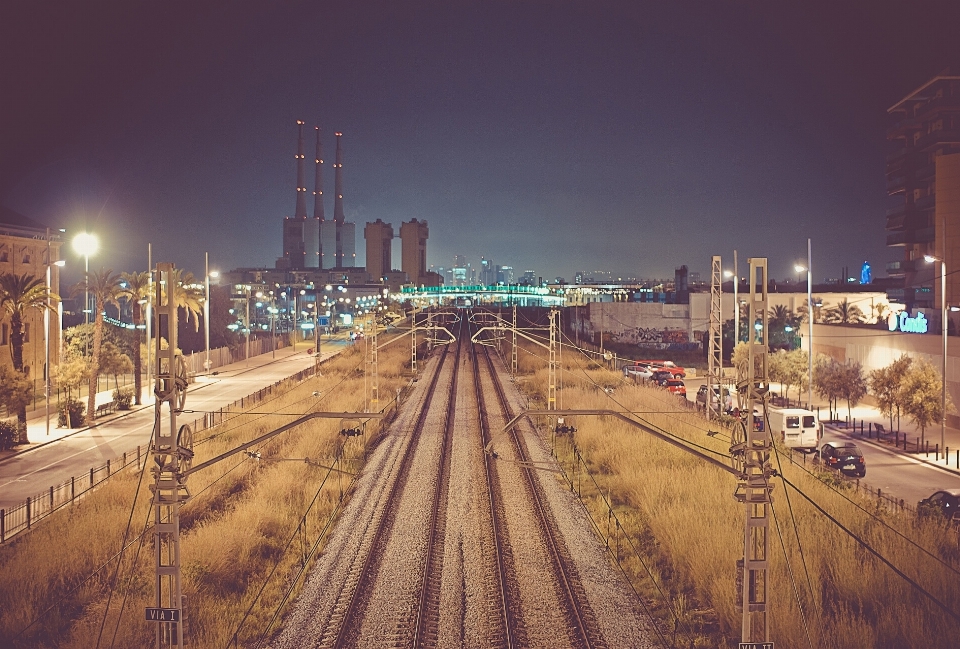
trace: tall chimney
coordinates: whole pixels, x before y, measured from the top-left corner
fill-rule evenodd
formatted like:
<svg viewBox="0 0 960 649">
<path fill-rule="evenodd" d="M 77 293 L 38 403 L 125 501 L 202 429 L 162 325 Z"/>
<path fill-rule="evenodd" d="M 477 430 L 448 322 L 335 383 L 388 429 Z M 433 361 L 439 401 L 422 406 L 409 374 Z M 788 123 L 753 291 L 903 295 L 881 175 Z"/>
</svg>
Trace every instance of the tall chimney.
<svg viewBox="0 0 960 649">
<path fill-rule="evenodd" d="M 321 130 L 318 125 L 316 128 L 316 156 L 315 189 L 314 194 L 315 198 L 314 209 L 314 218 L 320 221 L 325 221 L 324 210 L 322 184 L 322 167 L 323 161 L 322 157 L 321 134 Z"/>
<path fill-rule="evenodd" d="M 304 122 L 301 120 L 297 120 L 299 133 L 298 138 L 297 171 L 297 201 L 296 205 L 295 218 L 304 220 L 307 218 L 306 209 L 306 192 L 304 176 L 304 151 L 303 128 Z"/>
<path fill-rule="evenodd" d="M 344 218 L 343 205 L 342 201 L 343 197 L 342 176 L 342 152 L 340 139 L 343 133 L 336 132 L 336 151 L 335 174 L 335 202 L 334 221 L 337 223 L 344 223 Z"/>
</svg>

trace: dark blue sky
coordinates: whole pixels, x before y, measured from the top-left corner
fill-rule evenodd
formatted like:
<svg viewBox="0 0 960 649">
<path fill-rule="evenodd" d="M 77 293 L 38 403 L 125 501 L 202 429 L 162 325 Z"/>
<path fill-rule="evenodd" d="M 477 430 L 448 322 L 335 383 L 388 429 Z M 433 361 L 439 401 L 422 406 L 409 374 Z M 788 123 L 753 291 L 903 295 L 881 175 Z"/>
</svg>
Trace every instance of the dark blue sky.
<svg viewBox="0 0 960 649">
<path fill-rule="evenodd" d="M 886 108 L 944 68 L 960 63 L 960 3 L 952 0 L 762 2 L 414 0 L 407 2 L 92 2 L 5 3 L 0 21 L 0 202 L 28 216 L 75 232 L 86 227 L 100 234 L 105 250 L 90 264 L 122 270 L 146 269 L 146 243 L 153 242 L 155 257 L 201 273 L 205 249 L 216 267 L 272 266 L 280 251 L 280 220 L 295 210 L 295 119 L 325 129 L 325 160 L 333 161 L 333 131 L 343 131 L 346 214 L 358 227 L 358 256 L 363 262 L 362 229 L 365 221 L 427 219 L 430 225 L 428 263 L 449 267 L 454 253 L 570 279 L 575 270 L 609 269 L 620 275 L 667 277 L 682 263 L 705 274 L 715 253 L 731 266 L 733 257 L 768 256 L 772 277 L 791 277 L 812 236 L 816 282 L 869 259 L 878 272 L 901 251 L 884 247 L 884 171 Z M 324 168 L 328 214 L 332 214 L 333 168 Z M 308 191 L 313 191 L 313 165 L 307 165 Z"/>
</svg>

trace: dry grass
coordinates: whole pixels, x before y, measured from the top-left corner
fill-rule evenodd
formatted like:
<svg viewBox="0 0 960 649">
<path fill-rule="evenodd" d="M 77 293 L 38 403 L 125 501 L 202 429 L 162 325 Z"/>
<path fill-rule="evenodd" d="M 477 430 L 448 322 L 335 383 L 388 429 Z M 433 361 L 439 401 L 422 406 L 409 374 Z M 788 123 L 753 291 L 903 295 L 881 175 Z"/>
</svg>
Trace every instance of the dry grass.
<svg viewBox="0 0 960 649">
<path fill-rule="evenodd" d="M 742 557 L 744 508 L 734 499 L 735 477 L 633 427 L 608 418 L 578 417 L 575 443 L 599 488 L 582 476 L 572 478 L 603 537 L 607 537 L 609 502 L 625 530 L 618 534 L 613 522 L 609 539 L 639 592 L 670 630 L 676 625 L 678 646 L 733 646 L 740 633 L 739 593 L 736 588 L 736 561 Z M 808 647 L 807 636 L 816 647 L 954 647 L 960 625 L 915 587 L 904 580 L 779 479 L 774 479 L 775 522 L 770 523 L 769 618 L 771 633 L 778 647 Z M 773 461 L 783 476 L 910 578 L 953 611 L 959 611 L 957 534 L 940 526 L 877 509 L 876 503 L 846 487 L 830 488 L 831 479 L 814 475 L 779 452 Z M 726 455 L 729 447 L 729 431 L 707 437 L 708 423 L 664 390 L 634 385 L 565 351 L 559 401 L 566 409 L 609 409 L 642 413 L 636 416 L 674 435 Z M 542 406 L 548 378 L 541 352 L 530 347 L 519 353 L 521 371 L 528 371 L 518 381 L 531 399 L 531 406 Z M 570 477 L 574 454 L 567 438 L 557 438 L 554 449 Z M 807 619 L 800 614 L 795 587 Z M 941 560 L 930 558 L 915 543 Z M 635 555 L 628 548 L 628 542 L 638 549 Z"/>
<path fill-rule="evenodd" d="M 249 608 L 250 614 L 239 634 L 241 647 L 267 629 L 279 606 L 349 486 L 349 477 L 303 462 L 277 462 L 274 458 L 306 458 L 330 467 L 341 444 L 340 421 L 319 418 L 281 435 L 258 448 L 263 459 L 259 462 L 241 453 L 191 477 L 188 484 L 193 497 L 181 510 L 183 586 L 190 643 L 197 647 L 227 647 Z M 100 647 L 141 647 L 153 645 L 154 625 L 144 620 L 144 608 L 154 604 L 154 559 L 150 532 L 138 541 L 150 513 L 147 475 L 136 497 L 130 539 L 101 637 L 101 632 L 119 550 L 141 475 L 129 471 L 114 477 L 76 505 L 51 516 L 36 529 L 0 549 L 0 646 L 83 648 Z M 286 391 L 282 389 L 215 428 L 201 432 L 195 446 L 195 465 L 289 422 L 297 414 L 315 411 L 361 411 L 364 407 L 363 346 L 358 345 L 323 364 L 322 374 Z M 409 351 L 400 341 L 380 353 L 379 366 L 381 404 L 387 403 L 407 381 L 403 376 L 409 369 Z M 339 468 L 355 473 L 362 463 L 363 450 L 357 437 L 345 443 Z M 368 440 L 378 424 L 367 423 Z"/>
</svg>

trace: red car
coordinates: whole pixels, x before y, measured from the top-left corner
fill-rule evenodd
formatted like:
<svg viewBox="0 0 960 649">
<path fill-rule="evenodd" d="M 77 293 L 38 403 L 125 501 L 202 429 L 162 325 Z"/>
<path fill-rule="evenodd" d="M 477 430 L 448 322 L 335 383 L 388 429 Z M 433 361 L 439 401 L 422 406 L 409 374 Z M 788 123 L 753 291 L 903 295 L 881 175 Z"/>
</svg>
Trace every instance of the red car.
<svg viewBox="0 0 960 649">
<path fill-rule="evenodd" d="M 685 385 L 683 381 L 678 379 L 669 379 L 663 384 L 666 389 L 675 394 L 682 396 L 686 396 L 686 390 Z"/>
</svg>

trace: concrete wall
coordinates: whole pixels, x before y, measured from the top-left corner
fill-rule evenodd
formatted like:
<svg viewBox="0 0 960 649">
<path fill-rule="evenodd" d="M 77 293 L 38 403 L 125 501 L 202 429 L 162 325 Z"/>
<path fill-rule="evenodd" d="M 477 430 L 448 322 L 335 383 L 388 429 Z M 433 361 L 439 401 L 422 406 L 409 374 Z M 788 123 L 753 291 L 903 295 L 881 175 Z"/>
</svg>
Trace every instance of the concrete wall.
<svg viewBox="0 0 960 649">
<path fill-rule="evenodd" d="M 814 324 L 813 345 L 814 355 L 825 354 L 841 362 L 851 359 L 860 362 L 866 373 L 887 366 L 905 353 L 916 360 L 925 360 L 939 371 L 942 366 L 942 338 L 940 334 L 910 334 L 894 332 L 881 328 L 867 328 Z M 947 380 L 948 401 L 960 403 L 960 344 L 956 337 L 948 337 Z M 802 348 L 807 349 L 806 328 L 803 329 Z M 948 403 L 948 418 L 958 412 Z"/>
</svg>

